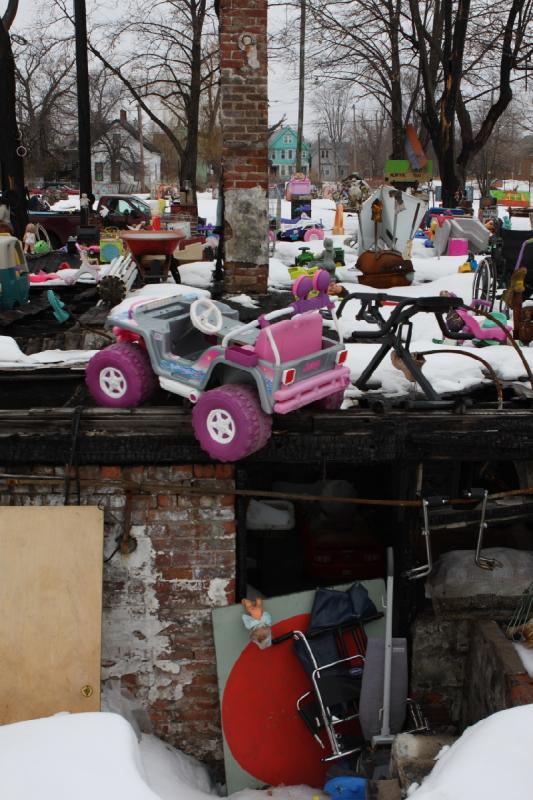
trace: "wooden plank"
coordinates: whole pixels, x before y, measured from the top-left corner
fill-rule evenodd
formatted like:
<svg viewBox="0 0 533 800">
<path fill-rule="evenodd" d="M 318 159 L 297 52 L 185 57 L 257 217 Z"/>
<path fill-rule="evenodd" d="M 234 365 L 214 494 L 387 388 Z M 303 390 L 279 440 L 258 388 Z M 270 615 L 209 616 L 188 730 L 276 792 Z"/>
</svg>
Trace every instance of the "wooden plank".
<svg viewBox="0 0 533 800">
<path fill-rule="evenodd" d="M 47 716 L 62 711 L 79 712 L 100 710 L 101 619 L 102 607 L 103 514 L 97 507 L 2 507 L 0 511 L 0 661 L 0 724 Z"/>
</svg>

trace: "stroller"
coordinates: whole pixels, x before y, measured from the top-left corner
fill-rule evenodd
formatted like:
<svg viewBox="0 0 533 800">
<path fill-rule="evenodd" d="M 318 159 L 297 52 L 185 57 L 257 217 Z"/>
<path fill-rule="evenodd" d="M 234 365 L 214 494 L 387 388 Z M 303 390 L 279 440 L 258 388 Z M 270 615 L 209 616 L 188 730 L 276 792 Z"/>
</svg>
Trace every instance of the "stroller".
<svg viewBox="0 0 533 800">
<path fill-rule="evenodd" d="M 273 646 L 292 638 L 295 652 L 311 682 L 312 688 L 297 699 L 296 705 L 299 715 L 323 752 L 322 762 L 333 762 L 359 753 L 368 741 L 373 745 L 388 744 L 403 727 L 408 703 L 407 692 L 408 677 L 406 639 L 392 639 L 393 558 L 391 548 L 387 552 L 388 566 L 385 638 L 367 637 L 365 625 L 382 617 L 361 584 L 356 583 L 347 591 L 317 589 L 307 633 L 295 630 L 272 640 Z M 416 730 L 427 730 L 427 725 L 419 714 Z"/>
</svg>

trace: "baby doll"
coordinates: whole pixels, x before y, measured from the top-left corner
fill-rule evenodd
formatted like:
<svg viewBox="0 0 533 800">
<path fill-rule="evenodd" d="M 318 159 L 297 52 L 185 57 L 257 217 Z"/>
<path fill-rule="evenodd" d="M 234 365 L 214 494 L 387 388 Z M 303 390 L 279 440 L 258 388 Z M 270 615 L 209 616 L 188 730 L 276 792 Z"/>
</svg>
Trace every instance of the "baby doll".
<svg viewBox="0 0 533 800">
<path fill-rule="evenodd" d="M 241 602 L 246 613 L 242 615 L 243 624 L 250 634 L 250 640 L 256 644 L 261 650 L 271 646 L 271 628 L 272 622 L 270 614 L 263 609 L 263 601 L 260 597 L 253 601 L 244 598 Z"/>
<path fill-rule="evenodd" d="M 24 249 L 25 253 L 35 254 L 36 235 L 37 229 L 35 224 L 30 223 L 26 226 L 23 239 Z"/>
</svg>

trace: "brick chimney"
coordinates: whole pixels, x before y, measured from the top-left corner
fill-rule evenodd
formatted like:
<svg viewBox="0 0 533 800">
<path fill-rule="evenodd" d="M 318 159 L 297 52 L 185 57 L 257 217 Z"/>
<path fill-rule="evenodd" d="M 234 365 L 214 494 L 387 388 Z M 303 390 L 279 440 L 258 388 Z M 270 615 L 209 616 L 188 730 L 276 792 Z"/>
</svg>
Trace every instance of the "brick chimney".
<svg viewBox="0 0 533 800">
<path fill-rule="evenodd" d="M 120 111 L 120 123 L 124 124 L 125 123 L 127 122 L 127 114 L 126 110 L 122 109 Z"/>
<path fill-rule="evenodd" d="M 224 281 L 226 290 L 262 293 L 267 291 L 268 265 L 268 206 L 267 201 L 268 179 L 267 40 L 267 0 L 220 0 L 220 44 L 222 145 L 225 244 Z"/>
</svg>

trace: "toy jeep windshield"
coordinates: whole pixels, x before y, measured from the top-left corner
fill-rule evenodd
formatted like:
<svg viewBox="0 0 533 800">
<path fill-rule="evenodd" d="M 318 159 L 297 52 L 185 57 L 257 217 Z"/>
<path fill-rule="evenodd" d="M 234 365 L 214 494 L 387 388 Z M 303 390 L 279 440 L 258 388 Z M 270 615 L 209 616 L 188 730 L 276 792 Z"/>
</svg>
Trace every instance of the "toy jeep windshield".
<svg viewBox="0 0 533 800">
<path fill-rule="evenodd" d="M 100 406 L 133 407 L 148 399 L 158 383 L 164 389 L 185 398 L 194 404 L 192 419 L 195 434 L 201 446 L 212 458 L 223 461 L 233 461 L 243 458 L 264 446 L 270 437 L 273 413 L 285 414 L 312 403 L 328 409 L 340 408 L 350 372 L 344 365 L 347 355 L 339 333 L 339 342 L 323 336 L 322 308 L 333 309 L 327 294 L 329 275 L 321 270 L 312 277 L 302 276 L 292 285 L 296 300 L 289 307 L 263 315 L 253 322 L 241 324 L 235 311 L 225 304 L 200 296 L 192 288 L 189 294 L 135 304 L 126 311 L 111 313 L 107 323 L 112 327 L 118 342 L 97 353 L 89 362 L 86 378 L 91 393 Z"/>
</svg>

